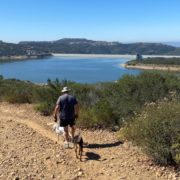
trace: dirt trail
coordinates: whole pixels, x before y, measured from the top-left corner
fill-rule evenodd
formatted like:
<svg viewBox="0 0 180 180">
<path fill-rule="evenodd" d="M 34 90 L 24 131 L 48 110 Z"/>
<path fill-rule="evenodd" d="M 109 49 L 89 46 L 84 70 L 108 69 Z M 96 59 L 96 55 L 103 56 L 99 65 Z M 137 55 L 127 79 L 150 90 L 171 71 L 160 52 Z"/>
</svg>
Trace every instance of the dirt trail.
<svg viewBox="0 0 180 180">
<path fill-rule="evenodd" d="M 37 132 L 41 135 L 51 140 L 56 142 L 56 141 L 57 141 L 57 138 L 56 134 L 50 131 L 43 128 L 43 127 L 36 123 L 28 119 L 25 120 L 27 121 L 23 121 L 18 119 L 17 122 L 27 125 L 30 129 L 31 128 Z M 59 143 L 61 142 L 57 142 L 58 144 Z"/>
<path fill-rule="evenodd" d="M 165 179 L 173 180 L 180 179 L 180 176 L 172 168 L 155 166 L 152 161 L 145 156 L 138 148 L 131 145 L 128 141 L 123 144 L 117 140 L 116 133 L 101 130 L 97 131 L 83 131 L 83 139 L 89 143 L 88 147 L 84 147 L 83 158 L 83 162 L 81 162 L 75 158 L 75 154 L 73 149 L 64 150 L 62 146 L 63 142 L 62 138 L 58 143 L 56 134 L 51 131 L 52 127 L 47 125 L 53 121 L 48 117 L 43 117 L 36 113 L 32 105 L 15 105 L 4 103 L 0 103 L 0 179 L 4 180 L 7 179 L 13 179 L 17 178 L 22 179 L 65 179 L 69 180 L 74 179 L 82 179 L 95 180 L 107 179 L 147 180 L 167 180 Z"/>
</svg>

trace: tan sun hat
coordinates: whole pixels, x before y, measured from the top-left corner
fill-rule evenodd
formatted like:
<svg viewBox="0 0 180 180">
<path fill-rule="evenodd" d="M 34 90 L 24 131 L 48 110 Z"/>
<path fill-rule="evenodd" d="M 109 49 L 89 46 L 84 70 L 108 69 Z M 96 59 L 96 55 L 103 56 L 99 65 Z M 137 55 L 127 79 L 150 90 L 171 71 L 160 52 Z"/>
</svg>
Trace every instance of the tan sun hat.
<svg viewBox="0 0 180 180">
<path fill-rule="evenodd" d="M 60 91 L 63 93 L 64 92 L 69 92 L 71 90 L 67 88 L 69 87 L 62 87 L 64 88 Z"/>
</svg>

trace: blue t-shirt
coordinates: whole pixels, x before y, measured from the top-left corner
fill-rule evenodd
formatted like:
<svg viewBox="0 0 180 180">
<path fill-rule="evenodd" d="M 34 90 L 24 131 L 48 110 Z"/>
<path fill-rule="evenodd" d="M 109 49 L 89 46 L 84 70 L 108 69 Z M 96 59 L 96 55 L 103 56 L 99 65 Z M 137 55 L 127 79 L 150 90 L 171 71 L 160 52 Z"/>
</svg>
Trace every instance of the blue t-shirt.
<svg viewBox="0 0 180 180">
<path fill-rule="evenodd" d="M 70 119 L 74 119 L 75 117 L 75 111 L 74 107 L 77 103 L 78 105 L 78 103 L 75 97 L 71 95 L 67 94 L 63 94 L 65 95 L 60 96 L 58 99 L 56 104 L 60 106 L 60 119 L 66 120 Z"/>
</svg>

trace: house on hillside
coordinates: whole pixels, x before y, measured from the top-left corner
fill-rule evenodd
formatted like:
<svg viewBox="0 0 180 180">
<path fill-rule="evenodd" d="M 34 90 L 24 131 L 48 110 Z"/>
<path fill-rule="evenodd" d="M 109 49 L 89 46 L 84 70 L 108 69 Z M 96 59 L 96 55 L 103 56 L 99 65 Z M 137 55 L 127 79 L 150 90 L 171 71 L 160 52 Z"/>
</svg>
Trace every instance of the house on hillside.
<svg viewBox="0 0 180 180">
<path fill-rule="evenodd" d="M 32 56 L 37 55 L 37 52 L 31 48 L 27 48 L 26 51 L 27 56 Z"/>
<path fill-rule="evenodd" d="M 143 56 L 141 54 L 137 53 L 136 58 L 137 61 L 142 61 L 143 60 Z"/>
</svg>

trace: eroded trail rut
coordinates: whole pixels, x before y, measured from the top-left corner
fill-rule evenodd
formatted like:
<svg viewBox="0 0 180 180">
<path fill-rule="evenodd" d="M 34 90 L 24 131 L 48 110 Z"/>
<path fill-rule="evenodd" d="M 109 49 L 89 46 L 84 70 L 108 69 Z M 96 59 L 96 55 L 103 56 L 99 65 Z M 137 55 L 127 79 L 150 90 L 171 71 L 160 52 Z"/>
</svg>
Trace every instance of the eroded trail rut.
<svg viewBox="0 0 180 180">
<path fill-rule="evenodd" d="M 63 140 L 61 139 L 57 143 L 57 136 L 52 131 L 52 126 L 46 125 L 53 122 L 50 117 L 43 117 L 36 113 L 32 105 L 14 105 L 6 103 L 0 103 L 0 163 L 0 179 L 4 180 L 7 179 L 13 179 L 17 178 L 22 179 L 65 179 L 69 180 L 74 179 L 97 179 L 102 180 L 111 179 L 151 180 L 158 179 L 162 180 L 169 179 L 179 179 L 178 174 L 171 168 L 160 167 L 155 165 L 137 148 L 131 145 L 131 143 L 126 142 L 123 144 L 117 140 L 116 133 L 101 130 L 97 131 L 83 131 L 83 139 L 90 144 L 86 147 L 84 147 L 83 158 L 83 162 L 81 162 L 75 158 L 75 154 L 73 149 L 69 149 L 67 150 L 63 149 Z"/>
</svg>

